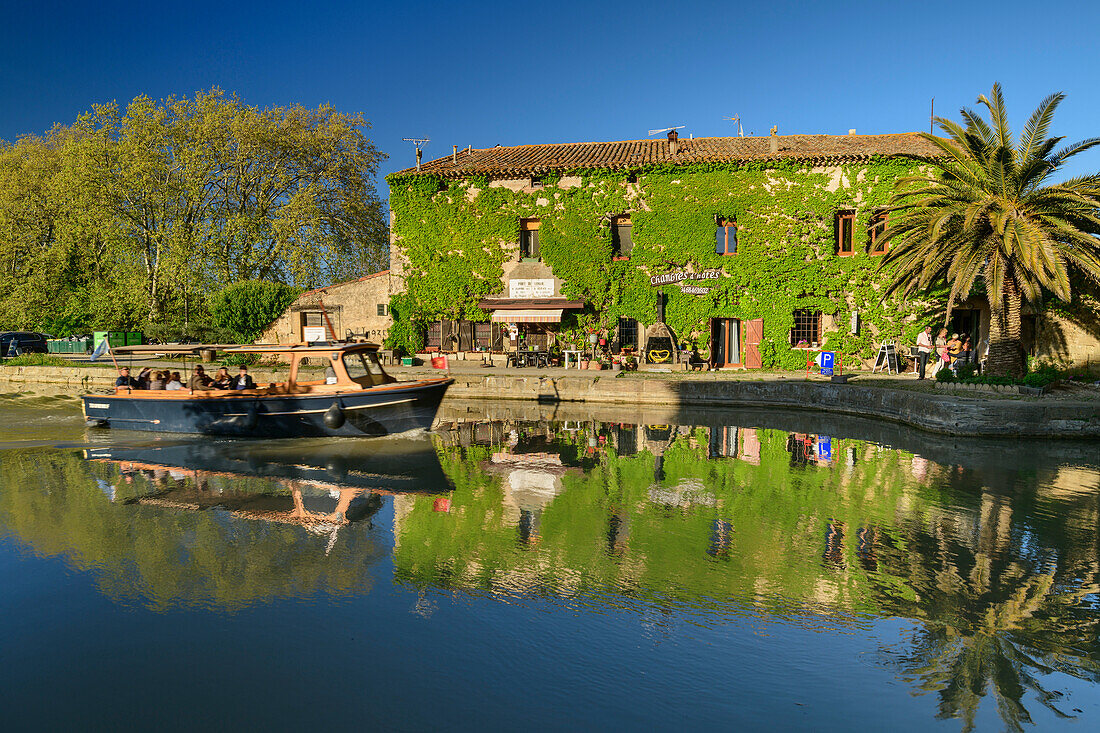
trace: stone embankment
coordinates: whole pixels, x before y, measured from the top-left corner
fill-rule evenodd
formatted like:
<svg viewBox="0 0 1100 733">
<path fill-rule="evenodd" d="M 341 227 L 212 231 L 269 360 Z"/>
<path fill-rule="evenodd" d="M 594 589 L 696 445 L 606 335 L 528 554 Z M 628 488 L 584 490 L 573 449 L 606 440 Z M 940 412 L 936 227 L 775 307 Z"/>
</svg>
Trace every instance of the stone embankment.
<svg viewBox="0 0 1100 733">
<path fill-rule="evenodd" d="M 966 436 L 1038 436 L 1064 438 L 1100 438 L 1100 402 L 1045 399 L 982 399 L 895 389 L 792 379 L 753 380 L 703 380 L 626 377 L 592 374 L 561 377 L 475 374 L 454 374 L 455 383 L 447 396 L 460 399 L 527 400 L 542 402 L 621 404 L 637 406 L 786 408 L 822 411 L 887 420 L 942 434 Z M 0 367 L 0 389 L 64 388 L 76 392 L 112 387 L 115 371 L 102 368 Z M 286 377 L 261 370 L 252 371 L 258 384 Z"/>
</svg>

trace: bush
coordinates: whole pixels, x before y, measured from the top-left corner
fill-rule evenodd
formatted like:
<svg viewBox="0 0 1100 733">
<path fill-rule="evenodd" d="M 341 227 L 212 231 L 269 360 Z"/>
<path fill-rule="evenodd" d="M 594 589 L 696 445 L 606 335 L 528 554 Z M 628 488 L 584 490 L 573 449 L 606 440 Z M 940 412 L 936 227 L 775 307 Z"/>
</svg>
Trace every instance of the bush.
<svg viewBox="0 0 1100 733">
<path fill-rule="evenodd" d="M 974 364 L 967 362 L 959 366 L 956 373 L 959 380 L 964 381 L 974 378 L 977 372 L 976 366 Z"/>
<path fill-rule="evenodd" d="M 220 360 L 220 366 L 228 367 L 250 366 L 258 362 L 258 355 L 252 354 L 235 353 L 233 354 L 227 354 Z"/>
<path fill-rule="evenodd" d="M 213 324 L 234 334 L 234 340 L 244 343 L 250 343 L 260 336 L 265 328 L 277 319 L 303 290 L 280 283 L 256 280 L 234 282 L 210 297 L 207 305 Z"/>
<path fill-rule="evenodd" d="M 4 366 L 69 366 L 72 364 L 65 359 L 52 354 L 33 353 L 29 353 L 7 359 L 2 362 Z"/>
<path fill-rule="evenodd" d="M 956 381 L 955 375 L 949 368 L 945 367 L 939 370 L 936 375 L 936 380 L 939 382 L 949 382 Z"/>
</svg>

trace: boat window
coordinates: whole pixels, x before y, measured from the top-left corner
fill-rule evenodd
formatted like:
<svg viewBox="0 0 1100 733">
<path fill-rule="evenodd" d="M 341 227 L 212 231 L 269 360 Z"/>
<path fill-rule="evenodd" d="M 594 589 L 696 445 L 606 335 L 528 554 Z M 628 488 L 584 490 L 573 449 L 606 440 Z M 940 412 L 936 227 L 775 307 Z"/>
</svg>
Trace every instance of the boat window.
<svg viewBox="0 0 1100 733">
<path fill-rule="evenodd" d="M 368 352 L 359 352 L 343 355 L 343 362 L 350 378 L 363 384 L 377 385 L 385 382 L 383 371 L 377 360 L 376 354 Z"/>
</svg>

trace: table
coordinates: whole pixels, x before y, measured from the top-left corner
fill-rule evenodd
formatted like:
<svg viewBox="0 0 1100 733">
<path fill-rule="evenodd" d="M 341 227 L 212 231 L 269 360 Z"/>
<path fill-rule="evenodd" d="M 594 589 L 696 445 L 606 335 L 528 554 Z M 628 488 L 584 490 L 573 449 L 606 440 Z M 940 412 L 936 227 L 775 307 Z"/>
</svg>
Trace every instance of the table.
<svg viewBox="0 0 1100 733">
<path fill-rule="evenodd" d="M 582 351 L 578 350 L 563 350 L 562 353 L 563 354 L 564 368 L 569 369 L 570 355 L 574 355 L 576 364 L 576 368 L 580 368 L 580 362 Z"/>
<path fill-rule="evenodd" d="M 533 366 L 540 367 L 547 367 L 549 364 L 549 353 L 544 351 L 526 350 L 518 350 L 515 354 L 515 367 L 522 367 Z"/>
</svg>

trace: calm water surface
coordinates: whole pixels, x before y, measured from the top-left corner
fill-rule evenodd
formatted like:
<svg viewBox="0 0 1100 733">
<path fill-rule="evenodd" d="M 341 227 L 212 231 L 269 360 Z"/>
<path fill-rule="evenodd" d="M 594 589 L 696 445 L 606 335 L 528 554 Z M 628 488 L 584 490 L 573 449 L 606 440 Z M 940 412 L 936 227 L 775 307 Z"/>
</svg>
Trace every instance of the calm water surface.
<svg viewBox="0 0 1100 733">
<path fill-rule="evenodd" d="M 227 728 L 448 730 L 661 728 L 983 730 L 1100 727 L 1100 446 L 1077 443 L 944 439 L 880 423 L 807 413 L 559 408 L 523 404 L 445 403 L 439 427 L 430 435 L 378 440 L 233 441 L 85 430 L 74 399 L 9 394 L 0 398 L 0 679 L 5 729 Z"/>
</svg>

